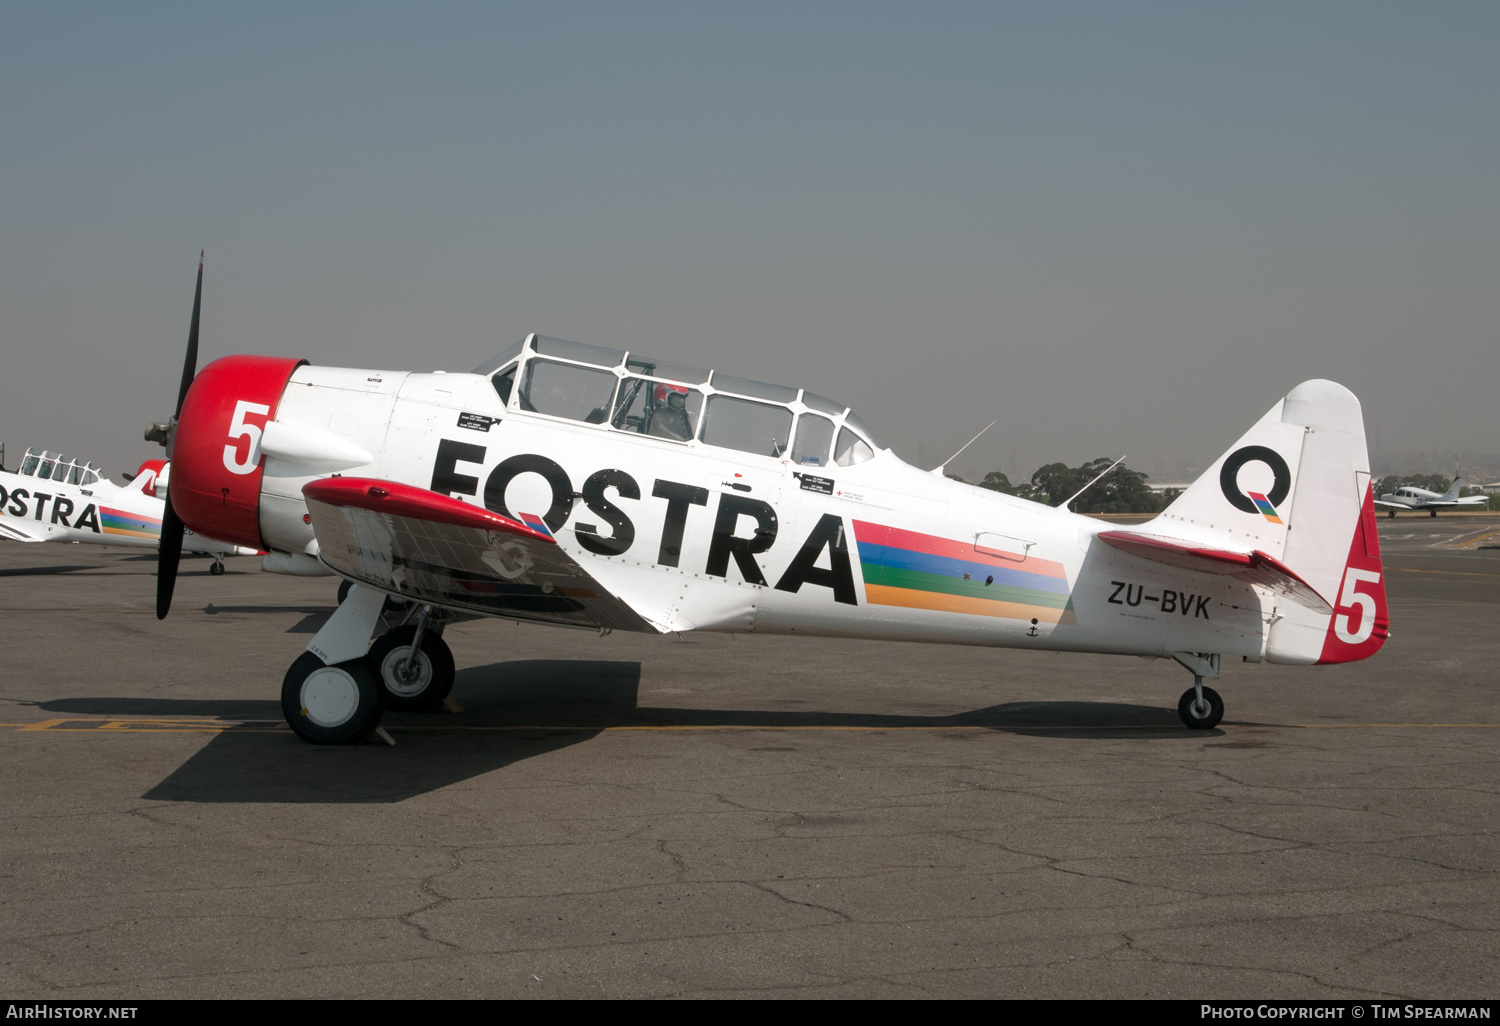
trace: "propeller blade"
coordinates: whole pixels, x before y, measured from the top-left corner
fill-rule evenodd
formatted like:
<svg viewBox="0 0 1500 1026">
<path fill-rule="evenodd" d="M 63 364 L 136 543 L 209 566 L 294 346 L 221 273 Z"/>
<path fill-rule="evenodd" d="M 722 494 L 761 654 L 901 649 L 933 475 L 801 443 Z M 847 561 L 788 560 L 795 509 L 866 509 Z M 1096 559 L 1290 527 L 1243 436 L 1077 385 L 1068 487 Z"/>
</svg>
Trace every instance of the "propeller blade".
<svg viewBox="0 0 1500 1026">
<path fill-rule="evenodd" d="M 164 496 L 164 508 L 158 550 L 156 613 L 158 620 L 164 619 L 170 610 L 184 537 L 184 526 L 173 509 L 169 490 Z M 204 254 L 201 250 L 187 349 L 173 423 L 180 417 L 187 393 L 195 376 L 198 351 Z"/>
<path fill-rule="evenodd" d="M 184 537 L 184 526 L 175 513 L 168 493 L 166 498 L 159 545 L 157 583 L 156 612 L 158 620 L 164 619 L 170 610 Z"/>
<path fill-rule="evenodd" d="M 200 261 L 190 326 L 190 331 L 183 371 L 174 417 L 180 416 L 187 392 L 195 375 L 198 352 L 201 300 L 203 277 L 203 251 L 200 251 Z"/>
</svg>

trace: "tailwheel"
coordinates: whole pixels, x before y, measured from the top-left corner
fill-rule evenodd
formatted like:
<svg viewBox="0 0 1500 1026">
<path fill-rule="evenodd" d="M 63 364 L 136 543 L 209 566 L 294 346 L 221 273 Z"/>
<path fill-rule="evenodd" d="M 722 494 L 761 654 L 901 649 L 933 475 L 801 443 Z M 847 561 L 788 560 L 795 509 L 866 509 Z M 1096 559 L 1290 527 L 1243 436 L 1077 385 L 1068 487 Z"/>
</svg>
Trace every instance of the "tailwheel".
<svg viewBox="0 0 1500 1026">
<path fill-rule="evenodd" d="M 285 677 L 282 690 L 282 708 L 288 724 L 299 737 L 312 744 L 358 744 L 378 727 L 382 713 L 379 681 L 366 659 L 355 659 L 329 666 L 309 651 L 293 662 Z"/>
<path fill-rule="evenodd" d="M 1179 717 L 1189 729 L 1209 730 L 1215 727 L 1222 719 L 1224 712 L 1223 700 L 1213 688 L 1201 686 L 1201 682 L 1185 691 L 1179 701 L 1178 708 Z"/>
<path fill-rule="evenodd" d="M 366 657 L 378 676 L 381 700 L 387 709 L 411 712 L 429 711 L 440 705 L 450 692 L 455 679 L 455 663 L 450 649 L 433 627 L 429 629 L 430 607 L 424 609 L 417 624 L 398 627 L 377 638 Z"/>
</svg>

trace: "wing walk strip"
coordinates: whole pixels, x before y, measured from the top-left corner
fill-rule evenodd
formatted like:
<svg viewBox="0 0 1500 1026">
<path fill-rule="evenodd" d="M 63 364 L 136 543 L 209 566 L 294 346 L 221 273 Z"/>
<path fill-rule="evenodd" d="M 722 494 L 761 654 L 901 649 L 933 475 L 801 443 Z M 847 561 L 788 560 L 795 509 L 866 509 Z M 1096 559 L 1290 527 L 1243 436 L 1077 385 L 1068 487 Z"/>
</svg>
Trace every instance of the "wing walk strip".
<svg viewBox="0 0 1500 1026">
<path fill-rule="evenodd" d="M 823 724 L 805 725 L 765 724 L 612 724 L 590 725 L 548 724 L 512 725 L 385 725 L 387 730 L 399 733 L 500 733 L 523 732 L 587 733 L 613 732 L 828 731 L 861 732 L 909 731 L 930 732 L 955 731 L 1001 731 L 1008 732 L 1086 730 L 1112 731 L 1131 730 L 1177 730 L 1177 724 L 1164 722 L 1157 724 L 1077 724 L 1063 723 L 872 725 Z M 291 730 L 281 721 L 245 721 L 237 722 L 154 719 L 93 719 L 70 717 L 23 723 L 0 723 L 0 728 L 9 728 L 14 732 L 56 732 L 104 734 L 137 733 L 228 733 L 287 734 Z M 1500 723 L 1279 723 L 1223 721 L 1222 726 L 1295 729 L 1500 728 Z"/>
</svg>

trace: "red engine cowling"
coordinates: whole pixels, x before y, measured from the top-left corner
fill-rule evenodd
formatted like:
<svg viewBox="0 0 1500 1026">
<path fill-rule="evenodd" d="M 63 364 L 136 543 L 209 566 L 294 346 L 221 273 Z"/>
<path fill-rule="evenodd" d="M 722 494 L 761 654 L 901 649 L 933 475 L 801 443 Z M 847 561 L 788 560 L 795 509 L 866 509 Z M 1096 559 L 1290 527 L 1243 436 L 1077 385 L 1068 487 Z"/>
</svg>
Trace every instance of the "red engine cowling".
<svg viewBox="0 0 1500 1026">
<path fill-rule="evenodd" d="M 258 511 L 263 461 L 258 450 L 266 422 L 274 418 L 288 379 L 305 360 L 242 355 L 223 357 L 205 366 L 194 379 L 185 398 L 174 432 L 168 488 L 172 508 L 187 527 L 201 535 L 263 550 Z"/>
</svg>

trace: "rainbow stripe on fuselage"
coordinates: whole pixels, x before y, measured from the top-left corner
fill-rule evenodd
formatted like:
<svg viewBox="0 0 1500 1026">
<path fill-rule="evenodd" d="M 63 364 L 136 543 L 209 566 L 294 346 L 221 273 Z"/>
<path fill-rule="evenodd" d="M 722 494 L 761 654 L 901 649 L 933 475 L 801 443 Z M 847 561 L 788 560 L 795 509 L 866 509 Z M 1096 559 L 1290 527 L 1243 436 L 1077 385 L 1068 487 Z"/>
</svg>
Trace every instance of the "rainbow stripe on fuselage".
<svg viewBox="0 0 1500 1026">
<path fill-rule="evenodd" d="M 161 532 L 161 520 L 140 514 L 114 509 L 101 505 L 99 508 L 101 533 L 105 535 L 132 537 L 159 541 Z"/>
<path fill-rule="evenodd" d="M 853 521 L 867 603 L 1038 622 L 1072 624 L 1077 622 L 1071 605 L 1070 590 L 1063 564 L 1018 553 L 981 552 L 972 544 L 857 520 Z"/>
</svg>

